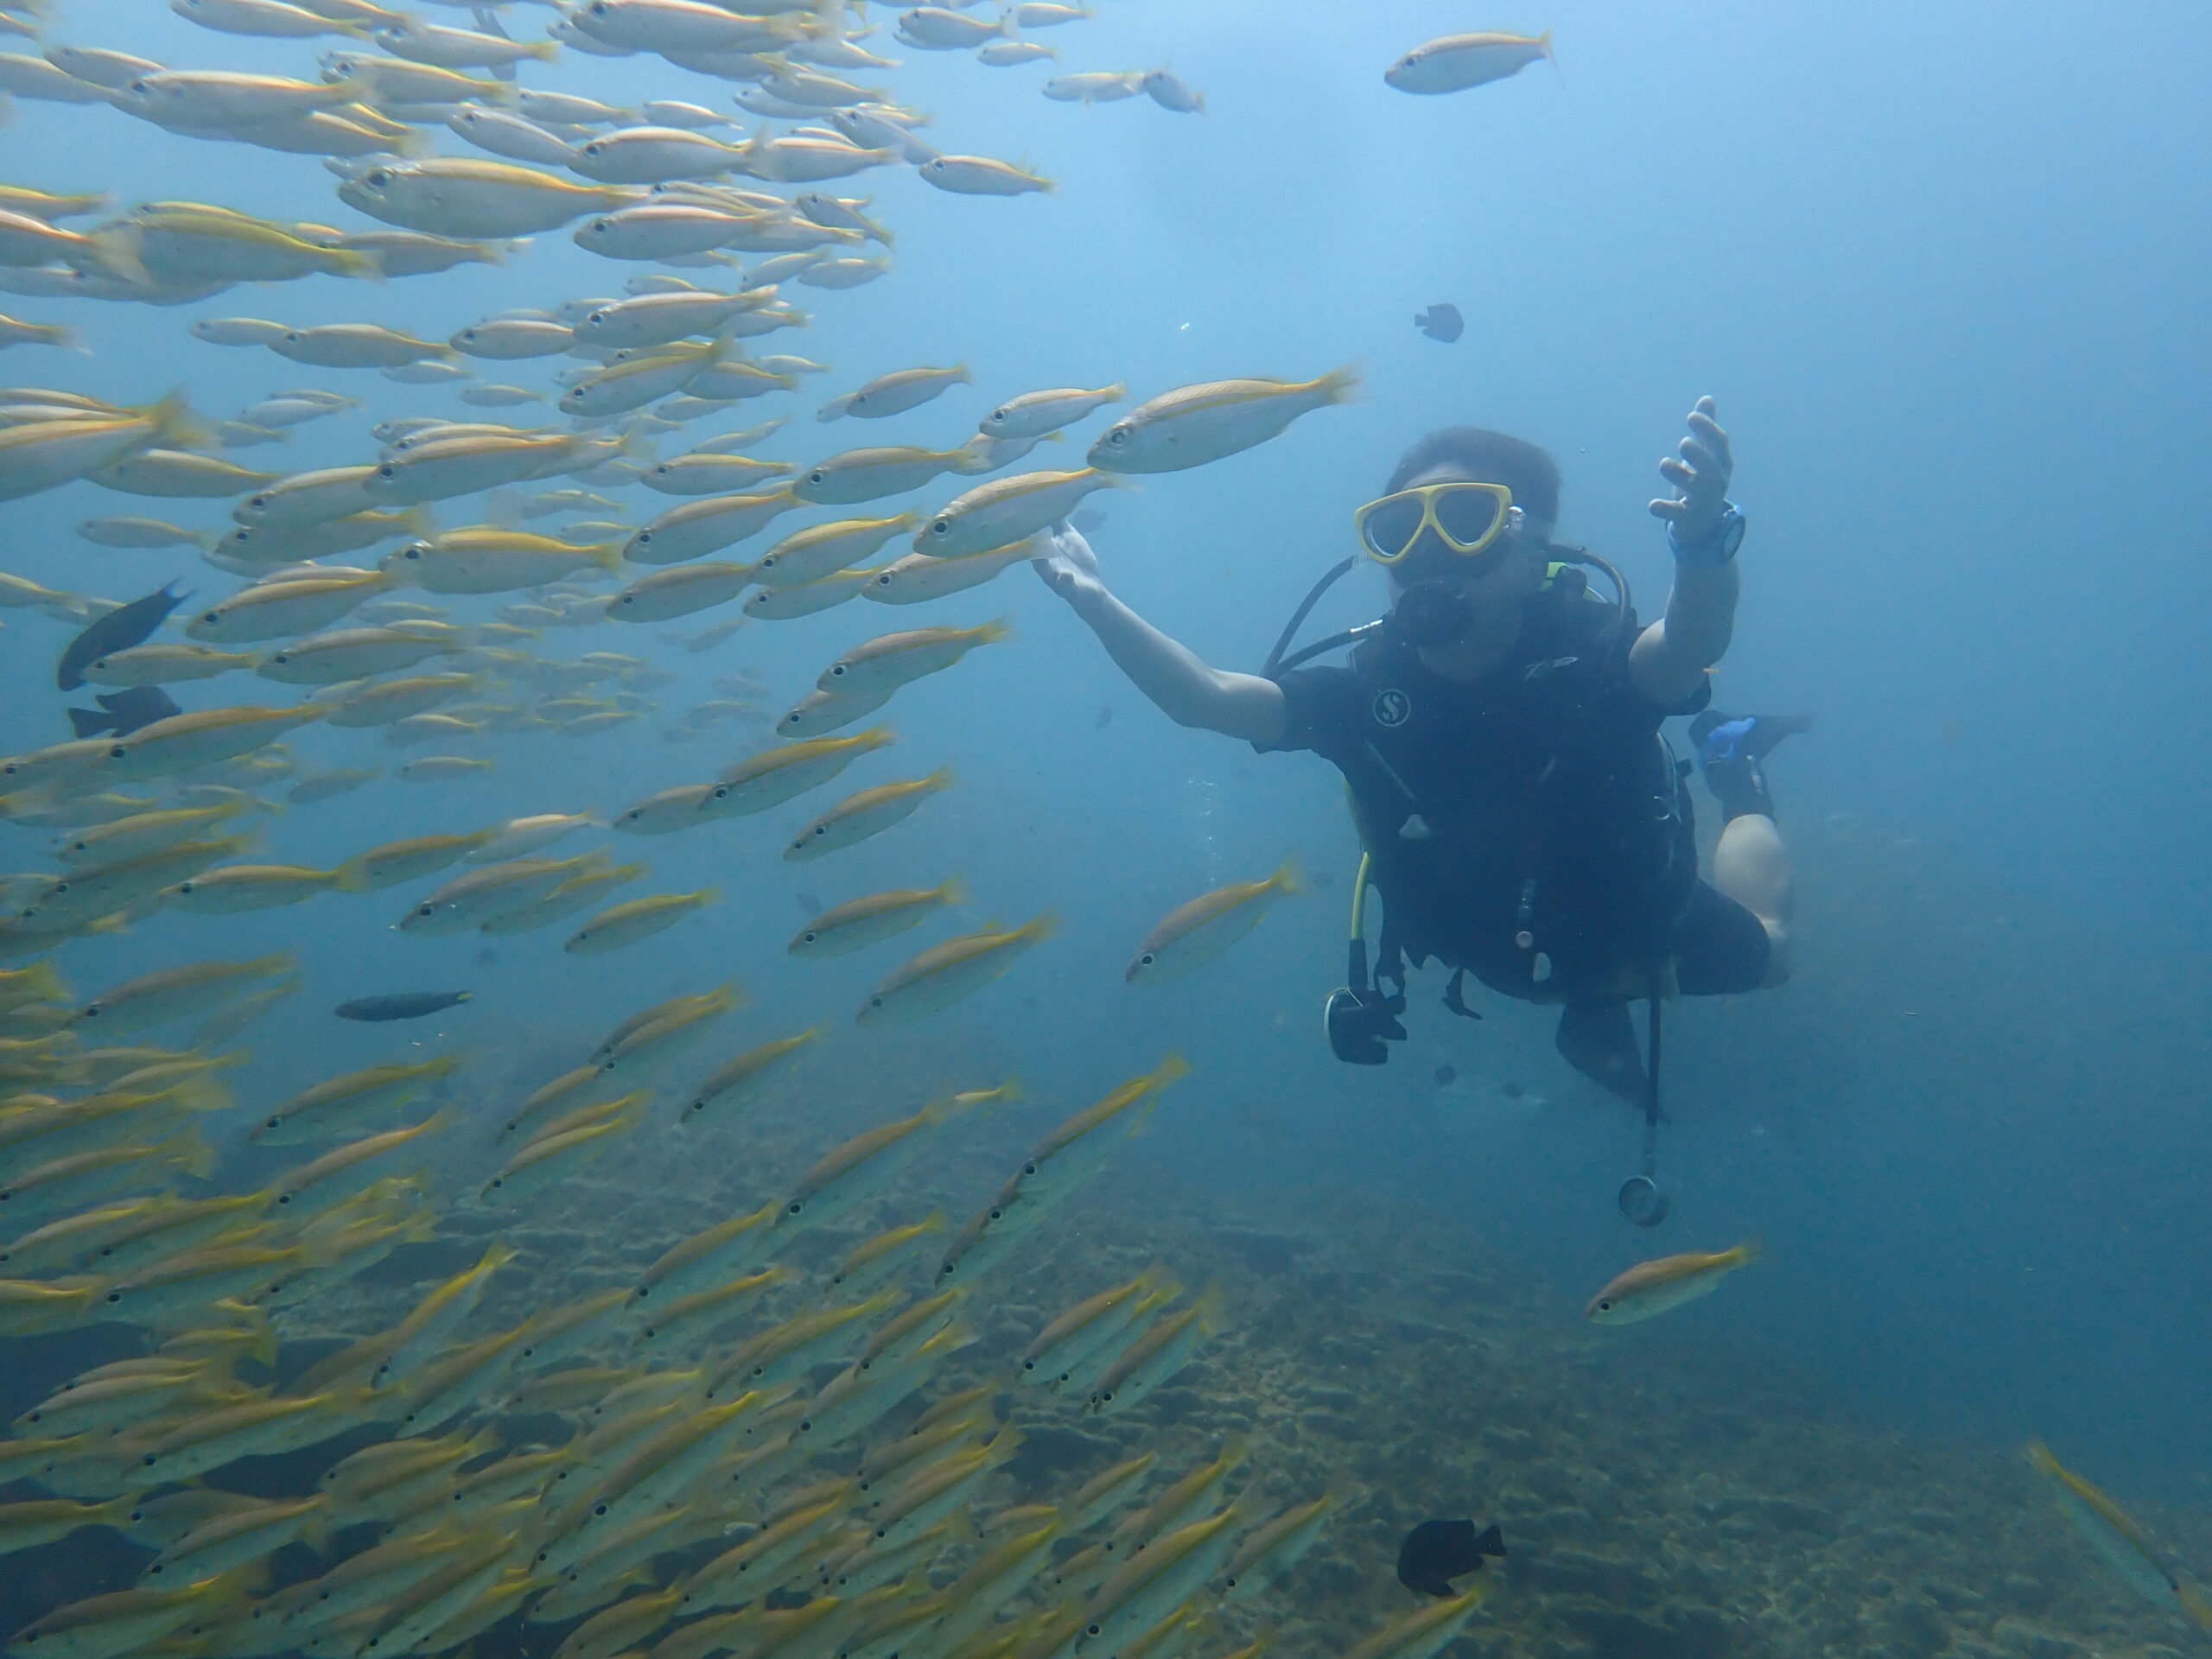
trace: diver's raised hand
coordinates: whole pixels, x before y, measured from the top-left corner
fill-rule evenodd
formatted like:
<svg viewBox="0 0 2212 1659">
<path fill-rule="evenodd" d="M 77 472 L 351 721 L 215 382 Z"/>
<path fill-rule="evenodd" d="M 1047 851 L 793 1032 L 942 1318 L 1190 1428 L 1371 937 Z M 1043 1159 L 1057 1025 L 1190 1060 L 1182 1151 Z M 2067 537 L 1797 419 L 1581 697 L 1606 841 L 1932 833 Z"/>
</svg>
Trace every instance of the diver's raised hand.
<svg viewBox="0 0 2212 1659">
<path fill-rule="evenodd" d="M 1105 591 L 1097 558 L 1082 532 L 1062 520 L 1037 537 L 1042 551 L 1030 561 L 1044 582 L 1063 599 L 1073 603 Z"/>
<path fill-rule="evenodd" d="M 1687 418 L 1688 433 L 1675 454 L 1662 461 L 1658 470 L 1676 493 L 1672 498 L 1651 500 L 1649 512 L 1669 523 L 1680 545 L 1696 547 L 1712 535 L 1725 512 L 1732 469 L 1732 452 L 1727 434 L 1718 425 L 1716 400 L 1709 396 L 1700 397 Z"/>
</svg>

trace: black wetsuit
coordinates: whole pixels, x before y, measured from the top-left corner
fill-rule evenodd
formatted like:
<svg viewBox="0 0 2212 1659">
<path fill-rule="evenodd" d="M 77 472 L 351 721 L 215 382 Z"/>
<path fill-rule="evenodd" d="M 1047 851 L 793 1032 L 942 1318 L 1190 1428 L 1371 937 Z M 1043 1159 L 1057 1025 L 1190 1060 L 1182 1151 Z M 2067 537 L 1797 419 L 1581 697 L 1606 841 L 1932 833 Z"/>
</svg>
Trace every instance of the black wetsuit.
<svg viewBox="0 0 2212 1659">
<path fill-rule="evenodd" d="M 1657 734 L 1664 718 L 1698 713 L 1711 699 L 1704 684 L 1681 704 L 1662 708 L 1637 691 L 1627 671 L 1637 623 L 1587 596 L 1578 572 L 1556 575 L 1532 601 L 1511 660 L 1481 683 L 1459 684 L 1434 675 L 1389 629 L 1355 649 L 1349 666 L 1292 670 L 1278 677 L 1286 696 L 1286 734 L 1268 748 L 1319 753 L 1344 773 L 1384 907 L 1383 956 L 1462 969 L 1506 996 L 1567 1004 L 1559 1044 L 1572 1062 L 1626 1098 L 1639 1098 L 1642 1074 L 1629 1028 L 1625 1003 L 1657 983 L 1691 995 L 1754 990 L 1767 975 L 1769 940 L 1757 917 L 1698 878 L 1690 800 L 1673 757 Z"/>
</svg>

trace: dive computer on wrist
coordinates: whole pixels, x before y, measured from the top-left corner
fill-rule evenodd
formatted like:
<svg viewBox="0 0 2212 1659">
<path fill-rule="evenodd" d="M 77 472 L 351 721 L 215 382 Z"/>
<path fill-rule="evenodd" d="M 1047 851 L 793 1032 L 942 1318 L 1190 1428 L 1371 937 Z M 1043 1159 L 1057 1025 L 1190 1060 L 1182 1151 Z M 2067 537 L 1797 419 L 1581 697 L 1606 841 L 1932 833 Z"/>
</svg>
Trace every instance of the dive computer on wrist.
<svg viewBox="0 0 2212 1659">
<path fill-rule="evenodd" d="M 1744 539 L 1747 524 L 1744 515 L 1732 502 L 1726 502 L 1723 513 L 1708 533 L 1696 543 L 1684 543 L 1673 523 L 1668 528 L 1668 542 L 1677 563 L 1688 568 L 1716 569 L 1733 560 Z"/>
</svg>

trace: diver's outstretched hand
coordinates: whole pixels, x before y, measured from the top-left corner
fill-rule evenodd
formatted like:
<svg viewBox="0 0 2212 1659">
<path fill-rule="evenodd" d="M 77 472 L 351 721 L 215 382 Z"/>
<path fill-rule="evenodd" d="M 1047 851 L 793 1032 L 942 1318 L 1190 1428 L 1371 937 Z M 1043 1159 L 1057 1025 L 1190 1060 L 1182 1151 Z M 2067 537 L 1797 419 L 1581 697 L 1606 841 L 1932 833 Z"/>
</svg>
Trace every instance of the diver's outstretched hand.
<svg viewBox="0 0 2212 1659">
<path fill-rule="evenodd" d="M 1044 582 L 1063 599 L 1073 604 L 1105 590 L 1097 558 L 1082 532 L 1063 520 L 1040 534 L 1038 540 L 1044 550 L 1030 562 Z"/>
<path fill-rule="evenodd" d="M 1732 470 L 1732 452 L 1727 434 L 1718 425 L 1716 400 L 1709 396 L 1700 397 L 1687 418 L 1688 435 L 1681 441 L 1676 454 L 1662 460 L 1658 470 L 1676 493 L 1673 498 L 1651 500 L 1649 511 L 1669 523 L 1681 544 L 1694 547 L 1707 539 L 1716 528 L 1725 510 Z"/>
</svg>

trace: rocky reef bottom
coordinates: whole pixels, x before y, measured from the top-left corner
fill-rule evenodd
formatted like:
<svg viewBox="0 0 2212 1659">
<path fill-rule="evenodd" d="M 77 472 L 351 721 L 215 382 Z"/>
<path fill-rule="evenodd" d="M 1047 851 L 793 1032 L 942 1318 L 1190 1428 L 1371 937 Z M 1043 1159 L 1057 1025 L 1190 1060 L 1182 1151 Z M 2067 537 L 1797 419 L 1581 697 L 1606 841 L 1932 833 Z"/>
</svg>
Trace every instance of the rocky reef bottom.
<svg viewBox="0 0 2212 1659">
<path fill-rule="evenodd" d="M 2178 1614 L 2136 1598 L 2071 1533 L 2046 1487 L 2014 1449 L 1918 1445 L 1838 1419 L 1806 1380 L 1784 1377 L 1759 1354 L 1665 1346 L 1584 1324 L 1571 1304 L 1491 1249 L 1452 1239 L 1449 1220 L 1339 1192 L 1205 1197 L 1162 1192 L 1132 1170 L 1102 1179 L 973 1289 L 963 1314 L 978 1338 L 870 1438 L 898 1434 L 932 1398 L 1009 1375 L 1024 1347 L 1064 1307 L 1155 1264 L 1187 1287 L 1218 1289 L 1219 1324 L 1173 1382 L 1125 1413 L 1098 1416 L 1041 1390 L 1007 1386 L 998 1408 L 1024 1442 L 976 1503 L 979 1512 L 1064 1499 L 1092 1475 L 1139 1452 L 1157 1452 L 1152 1489 L 1240 1444 L 1244 1459 L 1220 1491 L 1249 1495 L 1255 1520 L 1329 1492 L 1340 1505 L 1319 1543 L 1270 1591 L 1224 1612 L 1195 1656 L 1223 1655 L 1269 1628 L 1287 1659 L 1328 1659 L 1422 1603 L 1393 1573 L 1399 1539 L 1423 1518 L 1467 1515 L 1501 1524 L 1510 1548 L 1500 1590 L 1452 1651 L 1471 1659 L 1719 1659 L 1720 1655 L 1843 1659 L 2177 1659 L 2199 1639 Z M 412 1247 L 289 1321 L 283 1372 L 397 1319 L 433 1281 L 469 1263 L 495 1230 L 523 1252 L 482 1312 L 492 1323 L 626 1281 L 671 1238 L 731 1212 L 725 1192 L 677 1192 L 620 1167 L 579 1183 L 578 1203 L 506 1216 L 460 1208 L 436 1244 Z M 140 1562 L 82 1535 L 12 1558 L 7 1610 L 22 1615 L 126 1581 Z M 27 1399 L 105 1354 L 90 1332 L 61 1344 L 14 1344 L 6 1392 Z M 210 1483 L 264 1493 L 308 1489 L 332 1454 L 313 1452 L 216 1471 Z M 907 1190 L 862 1226 L 802 1240 L 797 1265 L 822 1266 L 857 1239 L 956 1194 Z M 477 1659 L 550 1654 L 565 1629 L 509 1620 L 478 1638 Z M 2145 1513 L 2183 1560 L 2212 1559 L 2212 1530 L 2200 1518 Z M 542 1414 L 497 1420 L 510 1445 L 548 1438 Z M 547 1225 L 551 1214 L 593 1217 L 589 1225 Z"/>
</svg>

